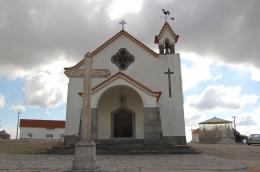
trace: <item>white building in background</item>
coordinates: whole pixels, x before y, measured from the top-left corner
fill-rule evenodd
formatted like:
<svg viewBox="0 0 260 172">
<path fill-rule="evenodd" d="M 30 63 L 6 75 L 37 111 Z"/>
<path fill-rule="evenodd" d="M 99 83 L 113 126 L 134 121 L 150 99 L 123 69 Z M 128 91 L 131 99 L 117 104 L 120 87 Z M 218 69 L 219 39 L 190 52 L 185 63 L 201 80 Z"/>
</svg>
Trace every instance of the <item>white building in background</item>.
<svg viewBox="0 0 260 172">
<path fill-rule="evenodd" d="M 59 139 L 64 137 L 65 129 L 65 121 L 49 120 L 39 120 L 25 119 L 21 119 L 20 122 L 20 139 Z"/>
<path fill-rule="evenodd" d="M 186 144 L 183 103 L 182 80 L 181 74 L 180 57 L 179 53 L 175 53 L 175 45 L 179 37 L 174 32 L 169 24 L 165 22 L 158 35 L 156 35 L 154 40 L 157 45 L 159 53 L 154 51 L 138 40 L 123 29 L 93 51 L 85 55 L 89 58 L 93 58 L 93 69 L 106 69 L 111 75 L 106 78 L 92 78 L 91 106 L 92 124 L 92 139 L 115 139 L 119 138 L 138 139 L 163 141 L 178 144 Z M 82 109 L 82 102 L 83 82 L 83 78 L 72 76 L 75 71 L 84 69 L 84 61 L 80 60 L 75 66 L 65 68 L 65 74 L 69 77 L 67 101 L 66 124 L 65 142 L 70 140 L 74 135 L 76 140 L 80 130 L 80 121 Z"/>
</svg>

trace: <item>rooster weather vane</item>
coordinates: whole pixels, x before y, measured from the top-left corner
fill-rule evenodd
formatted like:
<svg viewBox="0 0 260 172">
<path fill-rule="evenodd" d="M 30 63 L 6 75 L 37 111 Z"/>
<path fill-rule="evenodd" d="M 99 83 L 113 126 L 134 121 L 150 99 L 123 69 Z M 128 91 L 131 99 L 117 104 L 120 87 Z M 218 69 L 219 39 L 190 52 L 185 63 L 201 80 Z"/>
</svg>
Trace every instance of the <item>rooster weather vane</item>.
<svg viewBox="0 0 260 172">
<path fill-rule="evenodd" d="M 166 23 L 169 17 L 171 20 L 175 20 L 175 18 L 170 16 L 170 11 L 168 10 L 162 9 L 162 11 L 164 15 L 165 16 L 160 16 L 163 17 L 165 20 Z"/>
</svg>

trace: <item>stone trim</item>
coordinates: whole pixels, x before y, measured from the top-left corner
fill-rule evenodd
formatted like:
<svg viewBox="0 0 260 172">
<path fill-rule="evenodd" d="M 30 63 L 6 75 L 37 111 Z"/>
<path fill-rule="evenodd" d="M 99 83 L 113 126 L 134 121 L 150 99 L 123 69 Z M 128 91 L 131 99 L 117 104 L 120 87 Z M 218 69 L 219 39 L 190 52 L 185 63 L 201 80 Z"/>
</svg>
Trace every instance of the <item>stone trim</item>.
<svg viewBox="0 0 260 172">
<path fill-rule="evenodd" d="M 160 118 L 159 108 L 157 107 L 144 107 L 144 139 L 147 140 L 156 140 L 161 139 L 162 135 L 161 119 Z"/>
<path fill-rule="evenodd" d="M 99 91 L 101 89 L 105 87 L 113 82 L 118 79 L 122 79 L 124 80 L 133 86 L 141 90 L 147 94 L 151 96 L 155 97 L 157 102 L 159 101 L 161 94 L 161 92 L 152 90 L 146 86 L 137 81 L 125 74 L 121 72 L 118 72 L 104 81 L 100 83 L 92 88 L 92 95 Z"/>
<path fill-rule="evenodd" d="M 186 145 L 186 136 L 163 136 L 162 142 L 169 145 Z"/>
</svg>

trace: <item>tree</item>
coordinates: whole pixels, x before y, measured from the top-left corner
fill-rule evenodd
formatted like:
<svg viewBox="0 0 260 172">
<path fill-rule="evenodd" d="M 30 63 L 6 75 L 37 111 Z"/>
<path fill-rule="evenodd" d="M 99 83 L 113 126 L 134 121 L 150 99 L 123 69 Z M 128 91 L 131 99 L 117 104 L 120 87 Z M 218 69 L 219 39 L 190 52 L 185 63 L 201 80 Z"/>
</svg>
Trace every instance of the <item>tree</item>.
<svg viewBox="0 0 260 172">
<path fill-rule="evenodd" d="M 248 136 L 240 134 L 237 130 L 233 128 L 233 131 L 236 143 L 241 143 L 248 138 L 246 137 Z"/>
</svg>

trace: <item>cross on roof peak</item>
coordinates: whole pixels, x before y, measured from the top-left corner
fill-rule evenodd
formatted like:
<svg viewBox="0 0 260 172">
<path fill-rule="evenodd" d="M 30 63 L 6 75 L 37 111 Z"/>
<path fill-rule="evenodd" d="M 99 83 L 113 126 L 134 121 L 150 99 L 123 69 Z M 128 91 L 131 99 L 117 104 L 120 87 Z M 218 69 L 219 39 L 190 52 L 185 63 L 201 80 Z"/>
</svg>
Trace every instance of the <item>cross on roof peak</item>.
<svg viewBox="0 0 260 172">
<path fill-rule="evenodd" d="M 122 30 L 124 30 L 124 25 L 128 23 L 126 21 L 122 19 L 122 20 L 118 23 L 122 25 Z"/>
</svg>

